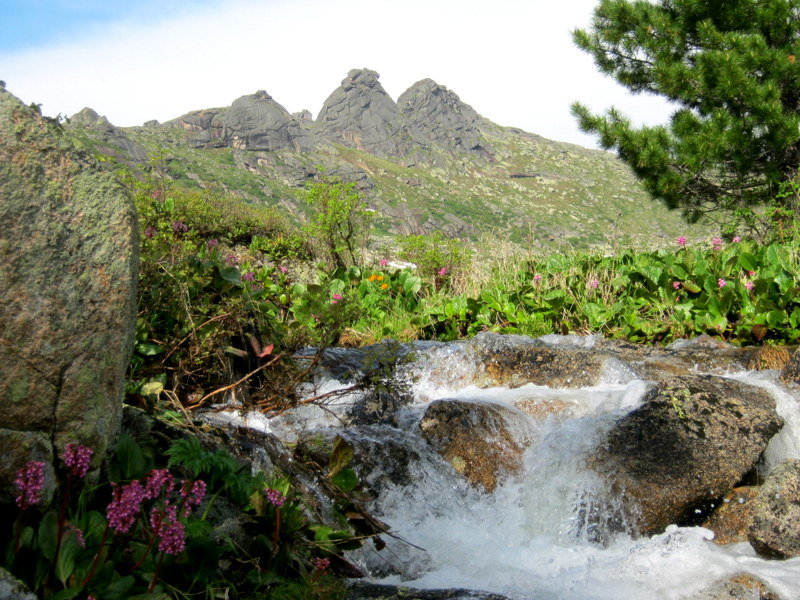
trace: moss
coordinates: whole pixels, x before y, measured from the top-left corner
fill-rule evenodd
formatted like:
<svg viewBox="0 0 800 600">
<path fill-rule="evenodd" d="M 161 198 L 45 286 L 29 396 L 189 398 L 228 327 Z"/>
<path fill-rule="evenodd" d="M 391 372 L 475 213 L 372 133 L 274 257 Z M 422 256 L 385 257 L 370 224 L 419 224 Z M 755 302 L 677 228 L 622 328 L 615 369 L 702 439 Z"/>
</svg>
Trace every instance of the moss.
<svg viewBox="0 0 800 600">
<path fill-rule="evenodd" d="M 26 379 L 17 379 L 11 383 L 9 387 L 7 399 L 10 403 L 17 404 L 27 400 L 30 387 L 30 382 Z"/>
</svg>

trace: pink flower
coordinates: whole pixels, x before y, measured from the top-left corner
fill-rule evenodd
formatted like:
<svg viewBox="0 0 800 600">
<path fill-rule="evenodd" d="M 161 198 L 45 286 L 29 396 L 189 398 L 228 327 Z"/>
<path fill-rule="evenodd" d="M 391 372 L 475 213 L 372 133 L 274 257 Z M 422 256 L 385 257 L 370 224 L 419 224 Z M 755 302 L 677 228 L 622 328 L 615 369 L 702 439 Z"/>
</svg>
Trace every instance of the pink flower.
<svg viewBox="0 0 800 600">
<path fill-rule="evenodd" d="M 153 469 L 148 475 L 145 485 L 144 494 L 144 498 L 149 499 L 154 499 L 161 495 L 162 489 L 166 488 L 166 495 L 170 494 L 174 487 L 174 478 L 168 469 Z"/>
<path fill-rule="evenodd" d="M 713 251 L 717 251 L 721 250 L 722 246 L 722 239 L 718 237 L 714 237 L 712 240 Z"/>
<path fill-rule="evenodd" d="M 753 282 L 751 281 L 746 281 L 744 284 L 744 285 L 748 291 L 753 290 L 755 286 Z"/>
<path fill-rule="evenodd" d="M 738 236 L 734 236 L 731 241 L 733 242 L 731 243 L 739 243 L 741 240 L 741 238 L 737 235 Z"/>
<path fill-rule="evenodd" d="M 382 259 L 379 261 L 379 265 L 380 267 L 384 267 L 388 265 L 388 260 L 386 259 Z"/>
<path fill-rule="evenodd" d="M 208 249 L 213 249 L 219 246 L 219 241 L 216 239 L 210 239 L 206 242 Z"/>
<path fill-rule="evenodd" d="M 240 278 L 244 281 L 253 281 L 255 278 L 254 274 L 251 272 L 245 272 Z"/>
<path fill-rule="evenodd" d="M 205 482 L 202 480 L 198 480 L 193 482 L 185 481 L 181 489 L 181 497 L 185 499 L 186 505 L 183 514 L 184 517 L 188 517 L 192 507 L 200 506 L 206 494 L 207 487 Z"/>
<path fill-rule="evenodd" d="M 313 560 L 314 568 L 323 573 L 327 572 L 330 567 L 331 561 L 327 558 L 316 558 Z"/>
<path fill-rule="evenodd" d="M 281 273 L 286 274 L 288 271 L 288 269 L 284 266 L 279 266 L 279 269 Z"/>
<path fill-rule="evenodd" d="M 445 276 L 447 273 L 448 272 L 446 267 L 441 267 L 437 272 L 438 276 Z"/>
<path fill-rule="evenodd" d="M 270 488 L 266 488 L 265 493 L 266 499 L 272 504 L 277 507 L 281 507 L 284 503 L 286 498 L 280 491 Z"/>
<path fill-rule="evenodd" d="M 750 277 L 754 277 L 756 275 L 755 271 L 752 271 L 752 270 L 748 272 L 748 274 Z"/>
<path fill-rule="evenodd" d="M 161 509 L 154 509 L 151 515 L 150 524 L 154 532 L 159 538 L 159 551 L 174 555 L 180 553 L 185 547 L 186 542 L 185 529 L 184 524 L 177 518 L 177 506 L 168 503 Z"/>
<path fill-rule="evenodd" d="M 674 281 L 672 285 L 675 290 L 680 289 L 682 286 L 681 282 L 677 281 Z"/>
<path fill-rule="evenodd" d="M 600 284 L 599 280 L 595 278 L 595 279 L 590 280 L 588 283 L 589 288 L 593 289 L 597 289 L 598 288 Z"/>
<path fill-rule="evenodd" d="M 94 451 L 91 448 L 74 443 L 70 443 L 65 446 L 62 458 L 65 464 L 69 469 L 70 475 L 75 476 L 79 478 L 83 478 L 89 470 L 91 457 Z"/>
<path fill-rule="evenodd" d="M 117 533 L 127 533 L 133 524 L 145 498 L 145 490 L 137 479 L 121 488 L 112 483 L 114 498 L 108 506 L 106 510 L 106 517 L 108 522 L 108 526 Z"/>
<path fill-rule="evenodd" d="M 684 236 L 680 236 L 676 239 L 677 243 L 680 247 L 685 247 L 687 242 L 687 238 Z"/>
<path fill-rule="evenodd" d="M 144 233 L 145 237 L 149 238 L 153 238 L 156 234 L 158 230 L 154 227 L 151 226 L 146 228 Z"/>
<path fill-rule="evenodd" d="M 15 482 L 21 493 L 16 499 L 16 503 L 20 510 L 24 510 L 31 506 L 38 504 L 41 500 L 41 492 L 44 486 L 44 462 L 38 461 L 30 461 L 21 469 L 17 471 Z"/>
<path fill-rule="evenodd" d="M 172 228 L 175 233 L 183 233 L 187 231 L 188 231 L 188 227 L 184 222 L 180 221 L 176 221 L 172 223 Z"/>
<path fill-rule="evenodd" d="M 331 304 L 337 304 L 343 297 L 342 295 L 338 293 L 334 293 L 332 297 Z"/>
<path fill-rule="evenodd" d="M 535 274 L 533 278 L 534 283 L 538 283 L 542 280 L 542 276 L 539 274 Z"/>
<path fill-rule="evenodd" d="M 83 531 L 72 523 L 69 523 L 67 526 L 68 530 L 72 532 L 78 544 L 81 548 L 85 548 L 85 541 Z"/>
<path fill-rule="evenodd" d="M 727 284 L 726 280 L 722 278 L 719 278 L 717 283 L 719 288 L 724 288 Z"/>
</svg>

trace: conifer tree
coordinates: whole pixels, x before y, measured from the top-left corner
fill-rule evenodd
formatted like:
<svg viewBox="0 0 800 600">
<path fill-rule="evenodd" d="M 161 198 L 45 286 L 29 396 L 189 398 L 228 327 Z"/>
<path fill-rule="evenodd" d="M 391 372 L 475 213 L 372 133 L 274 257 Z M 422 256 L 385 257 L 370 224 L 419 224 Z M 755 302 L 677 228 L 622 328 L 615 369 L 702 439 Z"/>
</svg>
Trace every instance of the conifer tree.
<svg viewBox="0 0 800 600">
<path fill-rule="evenodd" d="M 668 125 L 636 127 L 613 107 L 603 115 L 592 114 L 586 106 L 576 103 L 571 107 L 583 131 L 598 134 L 602 147 L 615 150 L 639 177 L 648 191 L 671 208 L 680 208 L 691 222 L 709 213 L 722 210 L 740 216 L 753 216 L 752 208 L 772 202 L 785 210 L 797 201 L 796 194 L 785 194 L 787 183 L 795 181 L 800 163 L 800 0 L 668 0 L 650 1 L 602 0 L 595 11 L 590 29 L 572 33 L 577 46 L 593 55 L 598 68 L 635 93 L 644 92 L 663 96 L 677 106 Z"/>
</svg>

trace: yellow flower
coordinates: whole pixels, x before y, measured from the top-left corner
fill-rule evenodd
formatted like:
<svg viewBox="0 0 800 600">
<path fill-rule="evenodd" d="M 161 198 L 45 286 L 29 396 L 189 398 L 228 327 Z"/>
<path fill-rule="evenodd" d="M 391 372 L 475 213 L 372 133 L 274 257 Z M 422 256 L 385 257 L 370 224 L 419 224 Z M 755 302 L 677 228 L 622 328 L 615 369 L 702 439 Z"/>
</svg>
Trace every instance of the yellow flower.
<svg viewBox="0 0 800 600">
<path fill-rule="evenodd" d="M 385 283 L 381 285 L 381 289 L 386 289 L 390 286 L 389 285 Z"/>
<path fill-rule="evenodd" d="M 379 281 L 383 281 L 383 279 L 384 279 L 382 275 L 380 275 L 376 277 L 376 280 Z"/>
</svg>

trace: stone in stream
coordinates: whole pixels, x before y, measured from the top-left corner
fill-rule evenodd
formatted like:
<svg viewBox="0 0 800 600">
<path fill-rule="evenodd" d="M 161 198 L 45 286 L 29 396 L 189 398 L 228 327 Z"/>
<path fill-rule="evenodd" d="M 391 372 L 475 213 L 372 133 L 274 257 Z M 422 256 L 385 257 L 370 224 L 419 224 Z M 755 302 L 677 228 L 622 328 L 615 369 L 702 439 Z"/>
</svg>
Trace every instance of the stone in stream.
<svg viewBox="0 0 800 600">
<path fill-rule="evenodd" d="M 744 542 L 748 542 L 748 531 L 753 521 L 753 510 L 754 500 L 758 494 L 759 488 L 755 486 L 744 486 L 735 488 L 725 496 L 709 518 L 701 525 L 715 533 L 714 542 L 721 545 Z"/>
<path fill-rule="evenodd" d="M 419 589 L 390 585 L 383 585 L 359 581 L 354 581 L 348 584 L 346 600 L 509 600 L 507 597 L 492 593 L 477 590 L 459 589 Z"/>
<path fill-rule="evenodd" d="M 800 384 L 800 348 L 798 348 L 791 356 L 781 372 L 780 381 L 785 384 L 795 385 Z"/>
<path fill-rule="evenodd" d="M 750 575 L 742 573 L 716 582 L 701 592 L 690 597 L 686 600 L 781 600 L 779 596 L 760 580 Z"/>
<path fill-rule="evenodd" d="M 518 411 L 501 405 L 450 399 L 434 401 L 429 405 L 419 425 L 422 436 L 432 447 L 474 486 L 479 486 L 491 493 L 504 478 L 521 473 L 522 468 L 522 454 L 531 441 L 530 432 L 526 418 Z"/>
<path fill-rule="evenodd" d="M 760 555 L 770 558 L 783 559 L 800 556 L 800 460 L 792 459 L 780 464 L 768 475 L 753 503 L 753 521 L 748 534 L 750 543 Z"/>
<path fill-rule="evenodd" d="M 622 500 L 631 513 L 629 525 L 634 533 L 649 535 L 661 532 L 668 525 L 695 522 L 698 513 L 706 510 L 719 498 L 736 486 L 757 463 L 772 436 L 780 430 L 784 421 L 775 413 L 775 401 L 766 391 L 737 381 L 709 375 L 687 375 L 660 382 L 645 394 L 642 405 L 616 423 L 595 455 L 588 460 L 589 466 L 605 479 L 613 496 Z"/>
<path fill-rule="evenodd" d="M 100 172 L 88 157 L 75 150 L 59 124 L 0 88 L 0 250 L 0 447 L 3 455 L 0 476 L 0 502 L 11 502 L 17 494 L 14 472 L 32 458 L 51 464 L 67 443 L 76 442 L 93 448 L 92 467 L 98 468 L 119 431 L 125 375 L 131 353 L 136 310 L 136 287 L 138 263 L 138 229 L 135 211 L 131 200 L 111 175 Z M 46 477 L 47 485 L 52 485 L 53 477 Z"/>
</svg>

